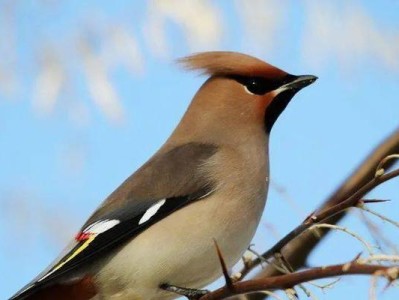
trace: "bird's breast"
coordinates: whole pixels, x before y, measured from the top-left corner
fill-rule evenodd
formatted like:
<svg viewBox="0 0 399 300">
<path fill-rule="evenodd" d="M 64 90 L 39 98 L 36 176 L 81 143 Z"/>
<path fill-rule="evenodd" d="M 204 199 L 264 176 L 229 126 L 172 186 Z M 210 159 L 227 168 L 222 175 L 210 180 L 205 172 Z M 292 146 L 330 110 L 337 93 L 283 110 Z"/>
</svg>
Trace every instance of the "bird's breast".
<svg viewBox="0 0 399 300">
<path fill-rule="evenodd" d="M 255 232 L 264 208 L 267 186 L 266 176 L 267 170 L 267 160 L 263 157 L 258 158 L 258 164 L 247 162 L 248 157 L 232 149 L 227 149 L 216 154 L 207 166 L 212 173 L 213 179 L 217 181 L 215 190 L 210 196 L 189 205 L 175 212 L 159 222 L 153 225 L 126 245 L 113 253 L 101 267 L 95 277 L 104 297 L 114 297 L 121 294 L 120 299 L 174 299 L 175 295 L 160 290 L 158 286 L 163 283 L 190 288 L 201 288 L 212 282 L 221 275 L 221 269 L 214 242 L 218 243 L 227 264 L 230 268 L 240 259 L 243 253 L 247 248 Z"/>
</svg>

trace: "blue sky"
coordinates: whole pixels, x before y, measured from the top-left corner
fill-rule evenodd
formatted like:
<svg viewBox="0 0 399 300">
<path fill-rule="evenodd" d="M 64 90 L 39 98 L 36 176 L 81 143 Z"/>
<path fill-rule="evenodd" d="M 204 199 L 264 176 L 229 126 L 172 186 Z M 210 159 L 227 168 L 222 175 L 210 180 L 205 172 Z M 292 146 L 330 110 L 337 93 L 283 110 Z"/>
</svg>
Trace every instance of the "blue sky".
<svg viewBox="0 0 399 300">
<path fill-rule="evenodd" d="M 0 57 L 0 214 L 1 218 L 0 273 L 5 275 L 0 285 L 0 299 L 9 296 L 42 270 L 56 255 L 99 203 L 158 148 L 174 128 L 195 92 L 205 79 L 197 74 L 184 72 L 173 64 L 173 60 L 196 51 L 211 50 L 233 50 L 255 55 L 293 74 L 316 74 L 320 80 L 299 93 L 278 121 L 271 135 L 271 187 L 267 206 L 255 240 L 257 251 L 264 250 L 297 224 L 325 198 L 381 140 L 398 127 L 399 61 L 399 3 L 390 1 L 326 1 L 321 3 L 314 1 L 254 1 L 251 7 L 244 1 L 188 1 L 186 5 L 166 1 L 136 2 L 121 1 L 111 5 L 106 1 L 81 3 L 77 1 L 55 3 L 18 1 L 11 5 L 0 3 Z M 358 242 L 341 232 L 334 232 L 310 258 L 310 265 L 323 265 L 347 261 L 364 250 Z M 370 278 L 345 278 L 324 294 L 318 288 L 311 288 L 321 299 L 341 299 L 350 293 L 356 293 L 360 299 L 367 299 Z M 389 202 L 372 207 L 395 220 L 399 220 L 397 179 L 372 192 L 372 197 L 393 199 Z M 372 241 L 355 211 L 341 224 Z M 388 238 L 398 241 L 398 229 L 374 219 Z M 381 299 L 390 299 L 398 289 L 381 294 Z M 276 187 L 285 189 L 283 195 Z M 48 89 L 59 84 L 59 89 Z"/>
</svg>

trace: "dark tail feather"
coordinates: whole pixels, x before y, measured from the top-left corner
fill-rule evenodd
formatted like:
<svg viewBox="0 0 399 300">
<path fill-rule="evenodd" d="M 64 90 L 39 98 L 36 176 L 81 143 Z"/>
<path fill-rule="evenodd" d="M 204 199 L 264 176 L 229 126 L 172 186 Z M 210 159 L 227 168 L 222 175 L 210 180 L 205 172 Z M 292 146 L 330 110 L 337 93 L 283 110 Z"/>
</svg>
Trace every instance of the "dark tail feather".
<svg viewBox="0 0 399 300">
<path fill-rule="evenodd" d="M 57 284 L 29 289 L 25 291 L 20 294 L 13 297 L 9 300 L 53 300 L 55 299 L 60 300 L 68 300 L 72 299 L 77 300 L 88 300 L 95 296 L 97 292 L 93 283 L 92 279 L 89 277 L 85 277 L 78 281 L 69 284 Z"/>
</svg>

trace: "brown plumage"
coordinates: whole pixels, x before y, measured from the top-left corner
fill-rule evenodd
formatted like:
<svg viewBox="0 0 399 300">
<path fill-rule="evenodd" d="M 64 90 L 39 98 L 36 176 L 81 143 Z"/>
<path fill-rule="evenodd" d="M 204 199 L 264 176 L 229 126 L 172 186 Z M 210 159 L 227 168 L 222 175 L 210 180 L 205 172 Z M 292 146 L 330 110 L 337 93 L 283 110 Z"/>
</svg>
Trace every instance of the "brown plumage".
<svg viewBox="0 0 399 300">
<path fill-rule="evenodd" d="M 214 52 L 208 52 L 198 53 L 178 60 L 178 62 L 186 68 L 192 70 L 198 70 L 210 76 L 227 75 L 258 76 L 260 76 L 273 79 L 285 76 L 287 73 L 263 61 L 251 56 L 236 52 L 222 51 L 216 51 Z"/>
<path fill-rule="evenodd" d="M 297 91 L 313 82 L 316 78 L 312 76 L 293 76 L 252 56 L 231 52 L 209 52 L 194 55 L 180 60 L 187 68 L 201 71 L 210 76 L 196 94 L 179 124 L 164 145 L 140 168 L 106 199 L 88 220 L 62 257 L 12 299 L 42 299 L 67 295 L 72 299 L 89 299 L 95 292 L 103 299 L 160 300 L 175 299 L 177 295 L 159 288 L 170 285 L 196 289 L 204 287 L 222 274 L 214 244 L 215 239 L 223 254 L 226 265 L 230 268 L 238 261 L 251 241 L 261 217 L 266 199 L 269 177 L 268 143 L 270 131 L 275 121 Z"/>
<path fill-rule="evenodd" d="M 58 284 L 52 285 L 40 290 L 33 295 L 26 299 L 33 300 L 85 300 L 90 299 L 96 296 L 97 292 L 91 278 L 87 277 L 83 278 L 69 284 Z"/>
</svg>

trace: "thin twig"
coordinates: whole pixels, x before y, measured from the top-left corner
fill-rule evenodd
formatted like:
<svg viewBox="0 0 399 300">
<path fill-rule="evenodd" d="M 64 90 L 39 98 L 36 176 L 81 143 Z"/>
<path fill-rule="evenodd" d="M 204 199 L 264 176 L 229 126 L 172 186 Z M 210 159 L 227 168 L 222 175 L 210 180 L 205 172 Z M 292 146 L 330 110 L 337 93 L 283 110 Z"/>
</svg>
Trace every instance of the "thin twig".
<svg viewBox="0 0 399 300">
<path fill-rule="evenodd" d="M 389 223 L 399 228 L 399 222 L 393 221 L 395 220 L 390 219 L 383 215 L 375 211 L 374 211 L 367 207 L 363 205 L 358 205 L 359 208 L 375 216 L 376 216 L 384 221 Z"/>
<path fill-rule="evenodd" d="M 301 224 L 289 233 L 261 256 L 265 259 L 268 259 L 276 253 L 281 252 L 282 248 L 291 241 L 296 238 L 315 224 L 321 223 L 334 216 L 351 207 L 357 206 L 363 195 L 364 195 L 379 185 L 395 177 L 399 176 L 399 169 L 397 169 L 372 179 L 351 196 L 345 200 L 335 205 L 320 212 L 316 212 L 312 214 Z M 241 270 L 242 278 L 246 276 L 249 272 L 261 262 L 260 258 L 256 258 L 251 265 L 251 268 L 246 268 Z"/>
<path fill-rule="evenodd" d="M 359 216 L 369 232 L 375 243 L 382 252 L 386 247 L 390 249 L 390 251 L 396 254 L 398 253 L 397 246 L 386 237 L 380 227 L 373 221 L 369 215 L 366 215 L 367 212 L 361 210 Z"/>
<path fill-rule="evenodd" d="M 316 224 L 312 226 L 312 227 L 308 229 L 311 230 L 314 228 L 328 228 L 341 231 L 346 233 L 353 237 L 362 243 L 365 247 L 371 256 L 372 255 L 374 254 L 373 247 L 367 242 L 359 235 L 351 231 L 346 228 L 341 226 L 323 223 L 324 224 Z"/>
<path fill-rule="evenodd" d="M 399 255 L 392 255 L 380 254 L 376 254 L 378 255 L 373 255 L 369 257 L 365 258 L 361 258 L 357 259 L 357 262 L 362 264 L 366 264 L 374 261 L 378 261 L 380 262 L 385 261 L 399 263 Z"/>
<path fill-rule="evenodd" d="M 384 174 L 385 172 L 384 166 L 387 162 L 391 160 L 395 160 L 399 159 L 399 154 L 392 154 L 385 157 L 385 158 L 381 160 L 376 169 L 375 176 L 376 177 L 378 177 Z"/>
</svg>

